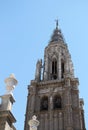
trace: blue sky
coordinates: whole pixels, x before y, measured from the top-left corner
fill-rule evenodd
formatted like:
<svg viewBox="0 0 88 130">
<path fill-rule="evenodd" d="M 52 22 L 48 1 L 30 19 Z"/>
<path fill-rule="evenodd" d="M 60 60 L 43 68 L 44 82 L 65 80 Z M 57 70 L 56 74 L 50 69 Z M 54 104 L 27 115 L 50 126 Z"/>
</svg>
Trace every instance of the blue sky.
<svg viewBox="0 0 88 130">
<path fill-rule="evenodd" d="M 5 86 L 4 79 L 10 75 L 12 73 L 14 73 L 19 83 L 18 84 L 14 91 L 14 95 L 16 102 L 13 106 L 13 112 L 17 120 L 16 126 L 17 130 L 23 130 L 24 126 L 25 115 L 27 96 L 27 85 L 30 84 L 30 80 L 34 79 L 36 62 L 38 59 L 43 58 L 44 53 L 44 49 L 48 43 L 55 27 L 55 19 L 59 18 L 59 24 L 64 36 L 70 52 L 74 66 L 75 72 L 75 77 L 78 77 L 80 82 L 79 88 L 80 92 L 80 97 L 84 98 L 85 106 L 84 104 L 85 115 L 86 125 L 86 129 L 88 129 L 88 94 L 87 90 L 88 90 L 87 86 L 88 76 L 88 57 L 87 59 L 88 53 L 88 1 L 86 0 L 51 0 L 0 0 L 0 62 L 0 95 L 3 95 L 5 92 Z"/>
</svg>

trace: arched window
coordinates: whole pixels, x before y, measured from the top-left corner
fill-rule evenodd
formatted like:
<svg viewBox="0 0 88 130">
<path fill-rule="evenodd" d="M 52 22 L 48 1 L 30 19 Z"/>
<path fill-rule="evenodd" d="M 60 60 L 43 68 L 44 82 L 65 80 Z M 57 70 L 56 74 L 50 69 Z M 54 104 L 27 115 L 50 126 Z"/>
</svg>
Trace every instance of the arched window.
<svg viewBox="0 0 88 130">
<path fill-rule="evenodd" d="M 40 109 L 41 111 L 44 110 L 48 110 L 48 97 L 46 96 L 42 98 L 41 101 Z"/>
<path fill-rule="evenodd" d="M 61 109 L 61 97 L 56 95 L 54 98 L 53 102 L 54 104 L 54 109 Z"/>
<path fill-rule="evenodd" d="M 61 78 L 64 78 L 64 62 L 65 61 L 61 60 Z"/>
<path fill-rule="evenodd" d="M 55 59 L 53 59 L 52 64 L 52 79 L 57 79 L 57 60 Z"/>
</svg>

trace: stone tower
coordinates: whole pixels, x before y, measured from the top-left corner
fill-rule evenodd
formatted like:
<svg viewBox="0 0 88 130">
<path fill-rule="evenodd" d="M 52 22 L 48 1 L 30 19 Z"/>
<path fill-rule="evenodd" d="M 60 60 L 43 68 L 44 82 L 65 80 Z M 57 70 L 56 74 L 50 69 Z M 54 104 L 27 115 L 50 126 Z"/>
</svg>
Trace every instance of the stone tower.
<svg viewBox="0 0 88 130">
<path fill-rule="evenodd" d="M 36 66 L 35 80 L 31 80 L 30 86 L 29 84 L 28 89 L 27 105 L 26 109 L 25 122 L 24 130 L 29 130 L 29 128 L 28 121 L 33 117 L 31 116 L 36 115 L 40 123 L 38 130 L 86 130 L 85 126 L 83 105 L 84 105 L 83 99 L 79 98 L 79 90 L 78 88 L 79 82 L 78 78 L 75 78 L 74 73 L 73 64 L 71 58 L 71 56 L 69 52 L 67 44 L 66 44 L 60 28 L 58 26 L 58 21 L 56 21 L 56 27 L 53 32 L 52 36 L 49 43 L 45 49 L 44 54 L 44 63 L 42 63 L 42 60 L 38 60 Z"/>
</svg>

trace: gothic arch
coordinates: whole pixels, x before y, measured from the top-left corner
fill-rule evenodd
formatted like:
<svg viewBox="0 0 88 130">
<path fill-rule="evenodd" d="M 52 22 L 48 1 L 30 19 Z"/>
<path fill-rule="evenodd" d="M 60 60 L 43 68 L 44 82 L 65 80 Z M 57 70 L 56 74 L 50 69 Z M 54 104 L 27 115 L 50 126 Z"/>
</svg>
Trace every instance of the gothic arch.
<svg viewBox="0 0 88 130">
<path fill-rule="evenodd" d="M 41 111 L 46 110 L 48 110 L 48 97 L 47 96 L 43 96 L 41 99 L 40 105 L 40 109 Z"/>
<path fill-rule="evenodd" d="M 53 99 L 53 108 L 56 109 L 61 109 L 62 105 L 61 96 L 59 95 L 55 95 Z"/>
</svg>

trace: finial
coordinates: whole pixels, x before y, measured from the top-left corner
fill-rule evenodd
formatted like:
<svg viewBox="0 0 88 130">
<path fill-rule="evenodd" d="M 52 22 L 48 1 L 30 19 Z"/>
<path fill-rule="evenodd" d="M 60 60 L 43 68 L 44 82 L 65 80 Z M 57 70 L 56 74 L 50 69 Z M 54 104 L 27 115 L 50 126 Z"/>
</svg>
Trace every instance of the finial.
<svg viewBox="0 0 88 130">
<path fill-rule="evenodd" d="M 58 27 L 58 19 L 55 20 L 56 24 L 56 30 Z"/>
<path fill-rule="evenodd" d="M 12 89 L 13 91 L 18 82 L 15 78 L 14 74 L 12 74 L 7 78 L 5 80 L 7 93 L 10 94 L 12 94 Z"/>
</svg>

